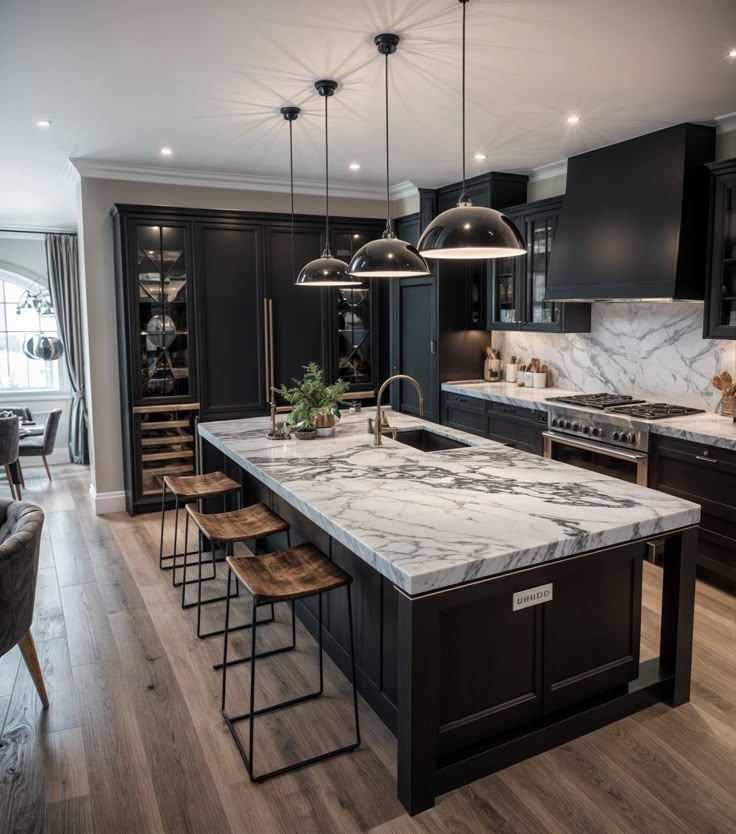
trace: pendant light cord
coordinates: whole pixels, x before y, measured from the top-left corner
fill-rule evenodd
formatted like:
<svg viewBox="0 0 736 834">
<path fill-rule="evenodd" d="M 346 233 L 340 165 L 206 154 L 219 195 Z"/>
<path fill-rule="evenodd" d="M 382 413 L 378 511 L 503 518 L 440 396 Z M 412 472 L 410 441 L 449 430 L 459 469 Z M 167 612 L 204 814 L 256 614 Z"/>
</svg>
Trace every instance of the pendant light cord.
<svg viewBox="0 0 736 834">
<path fill-rule="evenodd" d="M 393 235 L 390 206 L 390 189 L 389 180 L 390 162 L 389 155 L 390 151 L 389 132 L 389 88 L 388 59 L 389 55 L 387 51 L 385 55 L 385 129 L 386 151 L 386 213 L 387 221 L 384 236 L 389 237 Z"/>
<path fill-rule="evenodd" d="M 462 6 L 462 111 L 462 190 L 459 202 L 467 202 L 466 185 L 466 10 L 467 0 L 461 0 Z"/>
<path fill-rule="evenodd" d="M 325 213 L 326 229 L 325 252 L 327 256 L 331 256 L 329 237 L 329 163 L 328 140 L 328 103 L 329 95 L 325 95 L 325 185 L 325 198 L 326 204 Z"/>
<path fill-rule="evenodd" d="M 293 120 L 289 119 L 289 140 L 290 162 L 290 183 L 291 205 L 291 262 L 292 276 L 296 275 L 295 268 L 295 223 L 294 200 L 294 176 L 293 153 Z"/>
</svg>

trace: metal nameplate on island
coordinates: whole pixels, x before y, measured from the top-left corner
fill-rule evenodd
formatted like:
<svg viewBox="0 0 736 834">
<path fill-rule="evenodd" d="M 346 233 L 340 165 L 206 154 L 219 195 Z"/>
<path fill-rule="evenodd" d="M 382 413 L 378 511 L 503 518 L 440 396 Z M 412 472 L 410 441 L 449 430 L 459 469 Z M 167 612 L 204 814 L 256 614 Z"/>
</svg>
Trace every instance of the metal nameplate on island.
<svg viewBox="0 0 736 834">
<path fill-rule="evenodd" d="M 513 593 L 513 611 L 521 610 L 533 606 L 551 601 L 553 598 L 553 583 L 545 584 Z"/>
</svg>

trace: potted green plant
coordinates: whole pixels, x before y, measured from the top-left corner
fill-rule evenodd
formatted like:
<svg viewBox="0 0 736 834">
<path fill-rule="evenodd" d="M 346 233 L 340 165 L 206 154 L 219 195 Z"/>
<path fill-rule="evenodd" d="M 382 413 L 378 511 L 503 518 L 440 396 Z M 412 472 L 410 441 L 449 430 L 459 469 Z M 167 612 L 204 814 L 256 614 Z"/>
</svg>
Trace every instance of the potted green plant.
<svg viewBox="0 0 736 834">
<path fill-rule="evenodd" d="M 334 427 L 340 416 L 338 406 L 344 402 L 344 394 L 349 390 L 349 383 L 341 380 L 331 385 L 324 385 L 324 371 L 313 361 L 304 366 L 305 374 L 301 380 L 292 379 L 294 387 L 281 386 L 279 393 L 283 399 L 293 407 L 287 418 L 298 439 L 312 439 L 319 435 L 326 436 L 334 433 Z"/>
</svg>

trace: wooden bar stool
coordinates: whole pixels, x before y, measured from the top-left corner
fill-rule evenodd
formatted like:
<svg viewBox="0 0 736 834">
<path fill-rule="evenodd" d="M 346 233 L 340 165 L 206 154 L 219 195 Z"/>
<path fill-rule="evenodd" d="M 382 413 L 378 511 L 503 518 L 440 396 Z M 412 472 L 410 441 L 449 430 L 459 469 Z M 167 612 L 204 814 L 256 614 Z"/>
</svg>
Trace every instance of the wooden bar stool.
<svg viewBox="0 0 736 834">
<path fill-rule="evenodd" d="M 223 473 L 218 471 L 213 473 L 184 476 L 164 476 L 163 483 L 161 514 L 161 528 L 159 562 L 160 570 L 172 570 L 172 586 L 179 587 L 183 582 L 176 582 L 177 557 L 178 518 L 180 504 L 184 504 L 218 496 L 223 496 L 223 510 L 227 510 L 227 497 L 236 491 L 238 507 L 240 504 L 240 484 Z M 167 490 L 175 496 L 175 524 L 173 554 L 164 555 L 165 506 Z M 183 555 L 185 566 L 189 555 L 197 555 L 197 551 L 188 552 L 188 515 L 185 521 L 184 551 Z M 184 589 L 182 595 L 182 607 L 190 607 L 184 605 Z M 190 565 L 196 566 L 197 562 Z"/>
<path fill-rule="evenodd" d="M 259 782 L 356 749 L 360 743 L 360 732 L 356 683 L 351 592 L 352 577 L 324 555 L 313 544 L 305 544 L 255 558 L 228 556 L 227 561 L 229 570 L 252 597 L 251 666 L 249 711 L 241 715 L 230 716 L 226 709 L 226 688 L 228 663 L 228 641 L 230 606 L 230 583 L 228 579 L 222 676 L 222 714 L 234 739 L 252 782 Z M 319 697 L 323 692 L 322 611 L 322 594 L 345 586 L 347 594 L 352 684 L 356 739 L 354 743 L 260 774 L 254 773 L 254 730 L 255 716 L 265 714 Z M 255 710 L 255 683 L 256 661 L 256 642 L 257 626 L 256 613 L 259 606 L 300 599 L 317 595 L 319 602 L 318 631 L 319 655 L 319 687 L 316 691 Z M 246 753 L 235 729 L 235 723 L 249 719 L 248 753 Z"/>
<path fill-rule="evenodd" d="M 209 540 L 211 547 L 213 572 L 216 566 L 215 550 L 218 545 L 225 551 L 225 556 L 232 556 L 234 543 L 243 543 L 279 533 L 286 532 L 287 546 L 291 545 L 289 524 L 282 519 L 263 504 L 259 503 L 247 507 L 222 513 L 206 514 L 195 511 L 189 503 L 186 507 L 187 518 L 192 520 L 201 534 Z M 227 594 L 206 600 L 202 600 L 202 573 L 203 561 L 201 536 L 198 536 L 198 577 L 195 581 L 198 586 L 197 601 L 182 607 L 197 606 L 197 636 L 202 639 L 223 634 L 225 629 L 216 629 L 203 634 L 201 627 L 202 605 L 229 600 L 230 594 L 231 574 L 228 568 Z M 230 629 L 234 631 L 251 627 L 250 622 Z M 187 584 L 185 564 L 183 582 Z M 273 621 L 273 606 L 270 619 L 264 622 Z M 296 628 L 292 621 L 292 634 Z M 187 588 L 184 583 L 183 592 Z"/>
</svg>

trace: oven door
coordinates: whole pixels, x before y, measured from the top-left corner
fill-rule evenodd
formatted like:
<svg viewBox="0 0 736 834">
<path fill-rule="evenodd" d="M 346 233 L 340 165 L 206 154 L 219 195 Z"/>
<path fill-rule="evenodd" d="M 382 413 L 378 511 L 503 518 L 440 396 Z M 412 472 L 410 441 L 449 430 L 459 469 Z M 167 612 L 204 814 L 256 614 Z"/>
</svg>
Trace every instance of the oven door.
<svg viewBox="0 0 736 834">
<path fill-rule="evenodd" d="M 570 437 L 552 432 L 544 432 L 544 457 L 556 460 L 643 486 L 647 486 L 647 470 L 648 454 L 641 452 L 631 451 Z"/>
</svg>

